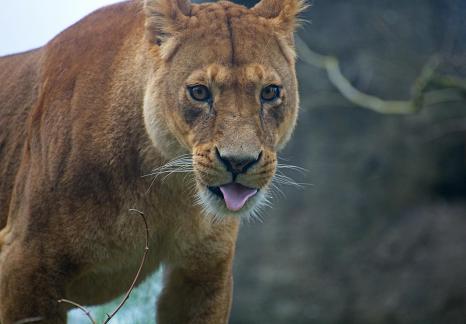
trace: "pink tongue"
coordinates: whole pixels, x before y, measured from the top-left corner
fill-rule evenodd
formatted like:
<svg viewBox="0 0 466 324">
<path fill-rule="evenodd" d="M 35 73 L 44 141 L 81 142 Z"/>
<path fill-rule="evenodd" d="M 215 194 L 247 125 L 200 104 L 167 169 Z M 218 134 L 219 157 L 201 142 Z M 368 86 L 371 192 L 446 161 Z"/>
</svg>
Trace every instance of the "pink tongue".
<svg viewBox="0 0 466 324">
<path fill-rule="evenodd" d="M 238 211 L 244 206 L 248 199 L 255 195 L 258 191 L 255 189 L 249 188 L 237 183 L 233 183 L 219 187 L 223 195 L 227 208 L 232 211 Z"/>
</svg>

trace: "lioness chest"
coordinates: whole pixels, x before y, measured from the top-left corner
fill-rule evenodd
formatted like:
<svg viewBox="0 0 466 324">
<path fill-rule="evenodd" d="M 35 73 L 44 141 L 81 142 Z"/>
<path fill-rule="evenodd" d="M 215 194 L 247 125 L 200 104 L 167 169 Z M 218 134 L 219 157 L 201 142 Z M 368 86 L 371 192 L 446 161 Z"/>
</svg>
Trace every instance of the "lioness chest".
<svg viewBox="0 0 466 324">
<path fill-rule="evenodd" d="M 134 209 L 143 212 L 148 225 L 149 234 L 148 239 L 149 250 L 140 275 L 138 281 L 140 283 L 159 268 L 160 264 L 169 260 L 174 263 L 184 262 L 191 251 L 205 244 L 205 238 L 210 235 L 215 235 L 215 224 L 205 217 L 189 197 L 189 186 L 186 178 L 175 175 L 171 178 L 153 182 L 142 179 L 138 194 L 134 195 L 123 204 L 118 215 L 114 216 L 112 224 L 98 230 L 81 233 L 83 244 L 76 250 L 80 252 L 80 260 L 88 259 L 88 266 L 84 267 L 78 276 L 69 283 L 66 294 L 73 300 L 87 304 L 100 304 L 108 301 L 124 293 L 132 283 L 142 259 L 146 242 L 146 228 L 142 216 L 138 213 L 130 210 Z"/>
</svg>

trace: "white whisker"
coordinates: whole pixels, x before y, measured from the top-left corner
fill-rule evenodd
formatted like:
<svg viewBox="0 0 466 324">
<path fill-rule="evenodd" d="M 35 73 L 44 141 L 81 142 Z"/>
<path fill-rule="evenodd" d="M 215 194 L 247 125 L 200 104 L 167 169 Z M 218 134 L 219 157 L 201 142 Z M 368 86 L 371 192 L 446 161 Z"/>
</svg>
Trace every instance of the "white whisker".
<svg viewBox="0 0 466 324">
<path fill-rule="evenodd" d="M 281 198 L 286 198 L 286 196 L 284 192 L 279 188 L 279 186 L 272 182 L 271 185 L 271 191 L 270 189 L 271 194 L 277 198 L 283 197 Z M 278 195 L 279 196 L 275 196 L 276 192 Z"/>
<path fill-rule="evenodd" d="M 155 182 L 157 178 L 162 177 L 162 182 L 164 182 L 170 175 L 175 174 L 185 174 L 185 180 L 188 175 L 193 173 L 194 171 L 192 156 L 191 154 L 184 154 L 170 161 L 163 165 L 153 169 L 150 173 L 144 175 L 141 177 L 154 177 L 151 181 L 150 185 L 146 193 L 148 193 Z"/>
<path fill-rule="evenodd" d="M 309 183 L 305 183 L 297 182 L 288 176 L 285 175 L 279 172 L 277 172 L 274 176 L 272 180 L 274 182 L 278 184 L 293 186 L 301 189 L 304 187 L 309 186 L 313 186 L 313 185 Z"/>
<path fill-rule="evenodd" d="M 286 170 L 290 170 L 298 172 L 301 174 L 303 174 L 309 172 L 309 170 L 302 167 L 297 166 L 288 164 L 284 164 L 278 163 L 277 166 L 277 170 L 281 170 L 285 169 Z"/>
</svg>

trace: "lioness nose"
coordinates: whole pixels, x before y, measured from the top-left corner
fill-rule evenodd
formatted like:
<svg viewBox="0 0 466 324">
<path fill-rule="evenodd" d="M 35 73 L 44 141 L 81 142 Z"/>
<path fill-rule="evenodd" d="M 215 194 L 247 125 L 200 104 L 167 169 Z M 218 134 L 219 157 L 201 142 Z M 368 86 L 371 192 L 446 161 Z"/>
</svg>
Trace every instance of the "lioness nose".
<svg viewBox="0 0 466 324">
<path fill-rule="evenodd" d="M 262 155 L 262 151 L 256 153 L 244 154 L 231 154 L 220 152 L 216 147 L 216 152 L 219 159 L 231 173 L 235 176 L 239 174 L 245 173 L 253 166 L 260 161 Z"/>
</svg>

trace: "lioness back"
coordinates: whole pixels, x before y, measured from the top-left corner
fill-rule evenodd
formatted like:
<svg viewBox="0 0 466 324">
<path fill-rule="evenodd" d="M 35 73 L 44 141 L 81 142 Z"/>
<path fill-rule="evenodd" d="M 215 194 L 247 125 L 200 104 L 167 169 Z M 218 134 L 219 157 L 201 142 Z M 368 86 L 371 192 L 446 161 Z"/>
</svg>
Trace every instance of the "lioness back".
<svg viewBox="0 0 466 324">
<path fill-rule="evenodd" d="M 0 178 L 0 229 L 5 227 L 14 184 L 21 161 L 22 150 L 28 139 L 35 139 L 46 128 L 53 129 L 54 136 L 59 143 L 52 143 L 57 146 L 54 155 L 70 154 L 64 151 L 69 143 L 69 130 L 74 122 L 76 127 L 81 127 L 85 120 L 91 118 L 95 121 L 105 118 L 105 112 L 101 108 L 108 105 L 112 75 L 113 71 L 111 65 L 118 60 L 117 56 L 122 46 L 123 35 L 133 28 L 143 28 L 140 4 L 136 1 L 129 1 L 98 10 L 61 33 L 42 48 L 20 54 L 0 57 Z M 72 98 L 88 100 L 86 112 L 80 109 L 81 116 L 74 118 L 62 118 L 47 125 L 42 125 L 41 121 L 49 119 L 47 115 L 63 113 L 70 116 L 78 112 L 74 111 L 80 103 L 69 102 Z M 52 163 L 54 156 L 47 156 Z M 102 134 L 95 134 L 96 139 Z M 91 110 L 95 115 L 89 116 Z M 62 156 L 63 160 L 70 156 Z M 86 134 L 82 133 L 83 141 Z M 87 163 L 83 157 L 83 163 Z M 54 129 L 58 127 L 63 130 Z"/>
<path fill-rule="evenodd" d="M 4 57 L 0 57 L 0 180 L 0 229 L 4 227 L 6 223 L 9 206 L 14 179 L 19 166 L 21 151 L 25 141 L 26 131 L 27 126 L 26 121 L 31 109 L 37 95 L 38 69 L 40 50 L 34 50 L 28 52 Z"/>
</svg>

